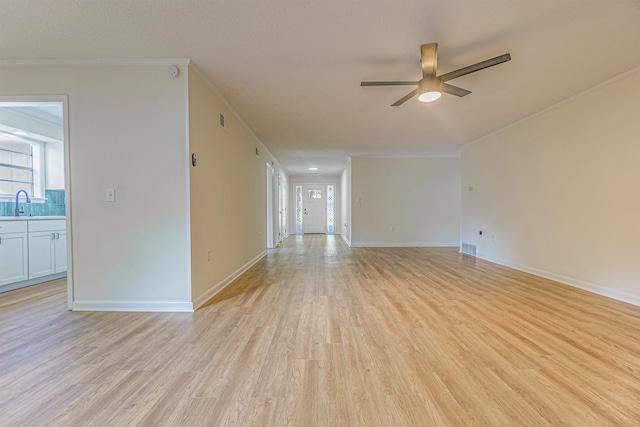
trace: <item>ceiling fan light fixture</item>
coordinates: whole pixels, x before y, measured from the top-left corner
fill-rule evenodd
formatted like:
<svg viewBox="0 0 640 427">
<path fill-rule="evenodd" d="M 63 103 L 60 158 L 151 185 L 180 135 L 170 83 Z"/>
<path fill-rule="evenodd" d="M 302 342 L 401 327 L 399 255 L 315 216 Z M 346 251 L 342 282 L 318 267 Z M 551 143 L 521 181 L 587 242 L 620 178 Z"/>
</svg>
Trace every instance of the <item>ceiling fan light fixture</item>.
<svg viewBox="0 0 640 427">
<path fill-rule="evenodd" d="M 391 81 L 361 82 L 361 86 L 384 86 L 417 85 L 418 87 L 392 104 L 393 107 L 400 106 L 410 99 L 417 95 L 420 101 L 425 102 L 432 102 L 440 98 L 444 92 L 445 93 L 459 97 L 464 97 L 472 92 L 445 82 L 512 60 L 511 55 L 508 53 L 467 66 L 441 75 L 437 75 L 437 43 L 429 43 L 421 45 L 421 65 L 423 78 L 418 81 Z"/>
<path fill-rule="evenodd" d="M 422 102 L 432 102 L 438 100 L 442 95 L 442 82 L 437 79 L 431 78 L 424 78 L 419 84 L 419 94 L 418 99 Z"/>
<path fill-rule="evenodd" d="M 442 93 L 439 91 L 435 90 L 431 90 L 423 93 L 419 95 L 418 99 L 422 102 L 431 102 L 435 101 L 441 97 Z"/>
</svg>

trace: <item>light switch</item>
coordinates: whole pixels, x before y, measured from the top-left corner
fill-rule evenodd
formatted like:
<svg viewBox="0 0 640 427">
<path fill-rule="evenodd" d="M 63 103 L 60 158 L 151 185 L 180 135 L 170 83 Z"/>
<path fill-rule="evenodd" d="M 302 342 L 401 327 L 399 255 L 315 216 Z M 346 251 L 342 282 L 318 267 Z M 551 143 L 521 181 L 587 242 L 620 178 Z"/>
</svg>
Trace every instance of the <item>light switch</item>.
<svg viewBox="0 0 640 427">
<path fill-rule="evenodd" d="M 113 188 L 108 188 L 106 191 L 106 201 L 109 202 L 115 202 L 115 189 Z"/>
</svg>

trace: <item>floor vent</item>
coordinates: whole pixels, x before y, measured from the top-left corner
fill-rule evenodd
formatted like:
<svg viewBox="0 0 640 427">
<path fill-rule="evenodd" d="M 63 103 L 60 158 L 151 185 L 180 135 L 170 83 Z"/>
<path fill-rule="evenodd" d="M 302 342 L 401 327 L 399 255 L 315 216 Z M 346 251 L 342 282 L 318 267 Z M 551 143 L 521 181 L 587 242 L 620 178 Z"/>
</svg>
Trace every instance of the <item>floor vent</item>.
<svg viewBox="0 0 640 427">
<path fill-rule="evenodd" d="M 465 254 L 470 255 L 475 257 L 476 256 L 477 246 L 472 244 L 464 243 L 463 241 L 462 245 L 461 252 Z"/>
</svg>

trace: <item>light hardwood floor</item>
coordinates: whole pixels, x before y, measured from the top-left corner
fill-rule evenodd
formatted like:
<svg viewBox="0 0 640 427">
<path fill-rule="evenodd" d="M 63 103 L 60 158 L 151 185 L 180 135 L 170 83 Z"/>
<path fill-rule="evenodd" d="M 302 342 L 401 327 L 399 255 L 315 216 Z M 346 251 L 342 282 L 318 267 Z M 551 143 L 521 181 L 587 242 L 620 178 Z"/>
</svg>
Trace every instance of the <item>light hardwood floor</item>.
<svg viewBox="0 0 640 427">
<path fill-rule="evenodd" d="M 547 426 L 640 426 L 640 308 L 458 254 L 455 248 L 348 248 L 339 238 L 316 236 L 292 237 L 195 313 L 85 313 L 66 311 L 64 280 L 0 294 L 0 425 L 125 426 L 133 425 L 236 426 Z"/>
</svg>

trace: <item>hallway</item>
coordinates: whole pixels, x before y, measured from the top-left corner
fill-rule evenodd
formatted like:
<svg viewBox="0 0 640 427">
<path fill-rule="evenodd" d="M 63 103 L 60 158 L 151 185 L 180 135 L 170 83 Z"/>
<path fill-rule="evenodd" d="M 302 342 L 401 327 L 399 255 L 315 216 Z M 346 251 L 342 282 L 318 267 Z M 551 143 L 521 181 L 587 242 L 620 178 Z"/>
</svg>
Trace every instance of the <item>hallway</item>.
<svg viewBox="0 0 640 427">
<path fill-rule="evenodd" d="M 64 280 L 0 294 L 0 426 L 31 425 L 178 425 L 323 426 L 592 425 L 636 425 L 640 420 L 640 308 L 459 254 L 456 248 L 348 248 L 338 235 L 292 236 L 195 313 L 88 313 L 66 311 Z"/>
</svg>

